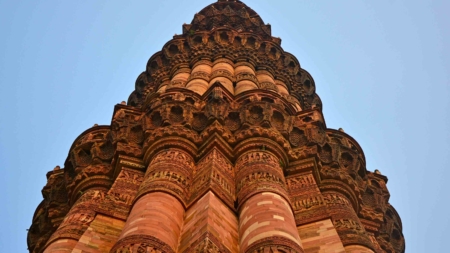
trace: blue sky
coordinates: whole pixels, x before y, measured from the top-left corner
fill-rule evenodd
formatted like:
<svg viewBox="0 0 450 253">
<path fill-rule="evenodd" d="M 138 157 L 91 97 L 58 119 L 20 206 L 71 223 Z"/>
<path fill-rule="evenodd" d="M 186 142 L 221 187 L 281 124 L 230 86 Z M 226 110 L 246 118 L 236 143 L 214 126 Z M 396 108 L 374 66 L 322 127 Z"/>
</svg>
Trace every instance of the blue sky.
<svg viewBox="0 0 450 253">
<path fill-rule="evenodd" d="M 443 0 L 381 0 L 377 1 L 343 0 L 292 1 L 246 0 L 245 3 L 258 12 L 265 22 L 272 25 L 273 35 L 282 38 L 282 47 L 297 57 L 303 68 L 310 72 L 315 80 L 317 91 L 323 102 L 325 119 L 329 128 L 342 128 L 356 139 L 365 151 L 368 171 L 378 169 L 389 178 L 388 187 L 391 193 L 391 201 L 402 217 L 407 253 L 447 252 L 447 229 L 450 225 L 448 189 L 444 182 L 450 178 L 450 34 L 448 13 L 450 2 Z M 95 124 L 110 124 L 114 105 L 128 98 L 133 89 L 136 78 L 145 69 L 146 61 L 177 33 L 181 33 L 182 23 L 190 23 L 194 14 L 214 0 L 176 1 L 58 1 L 54 0 L 34 1 L 29 0 L 13 1 L 0 0 L 0 141 L 0 226 L 0 244 L 3 252 L 26 252 L 26 229 L 30 226 L 33 213 L 42 198 L 40 191 L 46 182 L 45 173 L 58 165 L 63 165 L 70 146 L 78 135 Z"/>
</svg>

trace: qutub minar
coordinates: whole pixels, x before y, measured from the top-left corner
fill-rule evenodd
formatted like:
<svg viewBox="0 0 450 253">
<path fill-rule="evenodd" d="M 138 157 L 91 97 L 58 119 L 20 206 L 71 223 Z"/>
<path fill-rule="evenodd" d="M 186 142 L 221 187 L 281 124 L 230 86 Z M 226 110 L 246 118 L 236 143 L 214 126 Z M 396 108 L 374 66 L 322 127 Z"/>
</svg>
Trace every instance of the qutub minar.
<svg viewBox="0 0 450 253">
<path fill-rule="evenodd" d="M 367 172 L 364 154 L 357 142 L 342 130 L 327 129 L 323 116 L 321 100 L 315 92 L 315 84 L 310 74 L 302 69 L 297 59 L 282 49 L 280 39 L 271 36 L 271 28 L 250 8 L 240 1 L 222 0 L 208 6 L 196 14 L 191 24 L 183 24 L 183 34 L 174 36 L 162 49 L 151 57 L 144 72 L 137 79 L 135 89 L 127 102 L 115 106 L 111 126 L 95 126 L 82 133 L 73 143 L 63 169 L 57 167 L 47 174 L 48 182 L 42 191 L 44 199 L 35 212 L 28 236 L 29 252 L 157 253 L 218 252 L 228 253 L 359 252 L 405 252 L 405 246 L 400 216 L 388 202 L 390 195 L 386 187 L 387 178 L 378 172 Z"/>
</svg>

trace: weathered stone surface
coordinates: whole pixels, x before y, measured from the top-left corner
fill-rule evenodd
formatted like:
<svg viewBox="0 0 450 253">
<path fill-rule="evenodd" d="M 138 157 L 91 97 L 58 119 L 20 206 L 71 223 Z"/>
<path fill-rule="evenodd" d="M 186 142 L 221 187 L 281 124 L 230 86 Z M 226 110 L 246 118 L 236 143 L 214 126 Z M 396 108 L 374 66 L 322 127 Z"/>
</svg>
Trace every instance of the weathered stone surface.
<svg viewBox="0 0 450 253">
<path fill-rule="evenodd" d="M 329 219 L 311 223 L 298 227 L 298 231 L 304 247 L 305 252 L 312 253 L 344 253 L 346 252 L 337 232 L 331 220 Z"/>
<path fill-rule="evenodd" d="M 179 246 L 178 252 L 198 252 L 198 248 L 203 248 L 208 245 L 213 246 L 222 252 L 239 252 L 238 229 L 238 219 L 233 210 L 229 209 L 214 193 L 208 192 L 187 210 L 184 221 L 184 225 Z"/>
<path fill-rule="evenodd" d="M 290 252 L 375 252 L 404 253 L 405 245 L 400 217 L 388 201 L 390 196 L 386 186 L 387 178 L 379 173 L 367 172 L 364 153 L 358 143 L 345 132 L 326 128 L 320 97 L 316 94 L 314 80 L 293 55 L 283 50 L 280 39 L 271 36 L 271 27 L 263 22 L 257 13 L 240 1 L 220 0 L 197 13 L 191 23 L 183 25 L 183 34 L 177 35 L 149 59 L 145 72 L 137 78 L 135 88 L 126 103 L 116 104 L 110 126 L 95 126 L 82 133 L 73 143 L 63 169 L 58 166 L 47 175 L 48 182 L 42 191 L 44 199 L 37 208 L 28 235 L 28 248 L 31 253 L 76 252 L 151 253 L 198 252 L 248 252 L 267 253 Z"/>
</svg>

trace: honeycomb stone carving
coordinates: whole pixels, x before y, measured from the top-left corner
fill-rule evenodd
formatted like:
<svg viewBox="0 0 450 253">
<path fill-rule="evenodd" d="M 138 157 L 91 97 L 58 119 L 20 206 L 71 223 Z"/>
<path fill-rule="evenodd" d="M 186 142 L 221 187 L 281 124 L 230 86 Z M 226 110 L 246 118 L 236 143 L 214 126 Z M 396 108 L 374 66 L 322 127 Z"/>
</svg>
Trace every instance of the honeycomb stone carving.
<svg viewBox="0 0 450 253">
<path fill-rule="evenodd" d="M 182 107 L 178 106 L 175 106 L 170 109 L 170 114 L 169 119 L 170 117 L 171 122 L 176 123 L 180 123 L 182 122 L 184 118 L 183 113 L 184 112 Z"/>
<path fill-rule="evenodd" d="M 155 113 L 151 115 L 151 123 L 152 127 L 158 127 L 162 125 L 162 121 L 163 121 L 161 116 L 159 112 L 155 112 Z"/>
<path fill-rule="evenodd" d="M 297 128 L 294 128 L 292 132 L 289 135 L 289 140 L 293 147 L 300 147 L 305 145 L 307 143 L 307 139 L 305 135 L 304 131 L 301 130 Z"/>
<path fill-rule="evenodd" d="M 274 111 L 272 116 L 271 121 L 274 127 L 278 129 L 282 129 L 284 125 L 285 121 L 285 119 L 282 113 L 278 112 L 279 111 Z"/>
<path fill-rule="evenodd" d="M 205 129 L 207 125 L 208 121 L 207 117 L 203 114 L 195 114 L 193 120 L 192 125 L 193 129 L 197 131 L 201 131 Z"/>
<path fill-rule="evenodd" d="M 239 113 L 235 112 L 231 112 L 226 119 L 225 124 L 225 126 L 231 130 L 231 131 L 235 131 L 239 129 L 241 124 Z"/>
<path fill-rule="evenodd" d="M 249 121 L 254 124 L 256 124 L 263 120 L 263 109 L 261 107 L 257 106 L 254 106 L 249 109 Z"/>
</svg>

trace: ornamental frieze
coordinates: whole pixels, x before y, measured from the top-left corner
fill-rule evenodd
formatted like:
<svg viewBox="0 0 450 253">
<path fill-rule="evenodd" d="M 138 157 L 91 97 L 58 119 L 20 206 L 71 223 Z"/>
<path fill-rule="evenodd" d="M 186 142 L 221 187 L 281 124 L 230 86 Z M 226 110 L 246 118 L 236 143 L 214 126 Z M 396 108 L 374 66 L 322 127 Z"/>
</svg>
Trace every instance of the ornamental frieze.
<svg viewBox="0 0 450 253">
<path fill-rule="evenodd" d="M 278 159 L 273 155 L 267 152 L 266 152 L 260 151 L 262 152 L 251 152 L 247 153 L 240 157 L 236 163 L 236 167 L 237 167 L 239 172 L 243 167 L 253 165 L 251 164 L 260 163 L 266 164 L 267 166 L 280 167 L 280 163 Z"/>
<path fill-rule="evenodd" d="M 271 182 L 277 184 L 282 187 L 284 188 L 285 186 L 283 180 L 279 177 L 268 172 L 256 172 L 248 175 L 241 179 L 237 185 L 237 192 L 239 192 L 242 188 L 246 186 L 250 186 L 251 184 L 267 182 Z"/>
<path fill-rule="evenodd" d="M 259 82 L 255 75 L 251 73 L 241 73 L 237 75 L 236 74 L 235 81 L 238 82 L 239 82 L 243 80 L 248 80 L 254 82 L 255 84 L 259 84 Z"/>
<path fill-rule="evenodd" d="M 236 81 L 233 74 L 230 71 L 226 70 L 216 70 L 211 73 L 211 79 L 213 79 L 217 77 L 225 77 L 229 79 L 231 81 Z"/>
<path fill-rule="evenodd" d="M 335 220 L 333 221 L 335 228 L 340 229 L 350 229 L 354 231 L 358 231 L 359 233 L 363 233 L 365 232 L 364 228 L 360 225 L 360 223 L 353 220 L 345 219 L 341 219 L 339 220 Z"/>
<path fill-rule="evenodd" d="M 317 206 L 332 205 L 342 205 L 351 206 L 351 203 L 347 200 L 348 199 L 337 194 L 322 194 L 320 195 L 319 195 L 308 197 L 298 200 L 294 201 L 293 204 L 294 210 L 299 211 L 300 211 L 312 208 Z"/>
<path fill-rule="evenodd" d="M 183 152 L 176 150 L 167 150 L 169 151 L 164 151 L 160 152 L 157 156 L 155 156 L 150 165 L 154 165 L 160 163 L 164 163 L 168 162 L 170 163 L 179 164 L 182 166 L 190 167 L 193 166 L 193 161 L 191 157 L 187 154 Z"/>
<path fill-rule="evenodd" d="M 169 171 L 158 171 L 153 173 L 146 175 L 145 182 L 148 183 L 152 181 L 159 180 L 166 180 L 168 181 L 175 182 L 184 188 L 188 188 L 190 185 L 189 183 L 190 179 L 183 176 L 175 172 Z"/>
<path fill-rule="evenodd" d="M 115 214 L 119 213 L 120 217 L 126 217 L 130 210 L 137 193 L 139 187 L 143 181 L 144 174 L 143 172 L 134 170 L 135 169 L 122 168 L 117 178 L 105 197 L 105 203 L 103 207 L 106 214 L 115 213 Z"/>
<path fill-rule="evenodd" d="M 286 179 L 287 186 L 288 186 L 290 190 L 293 190 L 299 188 L 305 188 L 310 187 L 316 185 L 316 182 L 312 174 L 306 174 L 308 175 L 303 175 L 295 177 L 290 177 Z"/>
<path fill-rule="evenodd" d="M 192 73 L 187 81 L 188 84 L 191 80 L 196 79 L 200 79 L 204 80 L 208 82 L 210 81 L 210 74 L 206 72 L 201 71 L 197 71 Z"/>
</svg>

